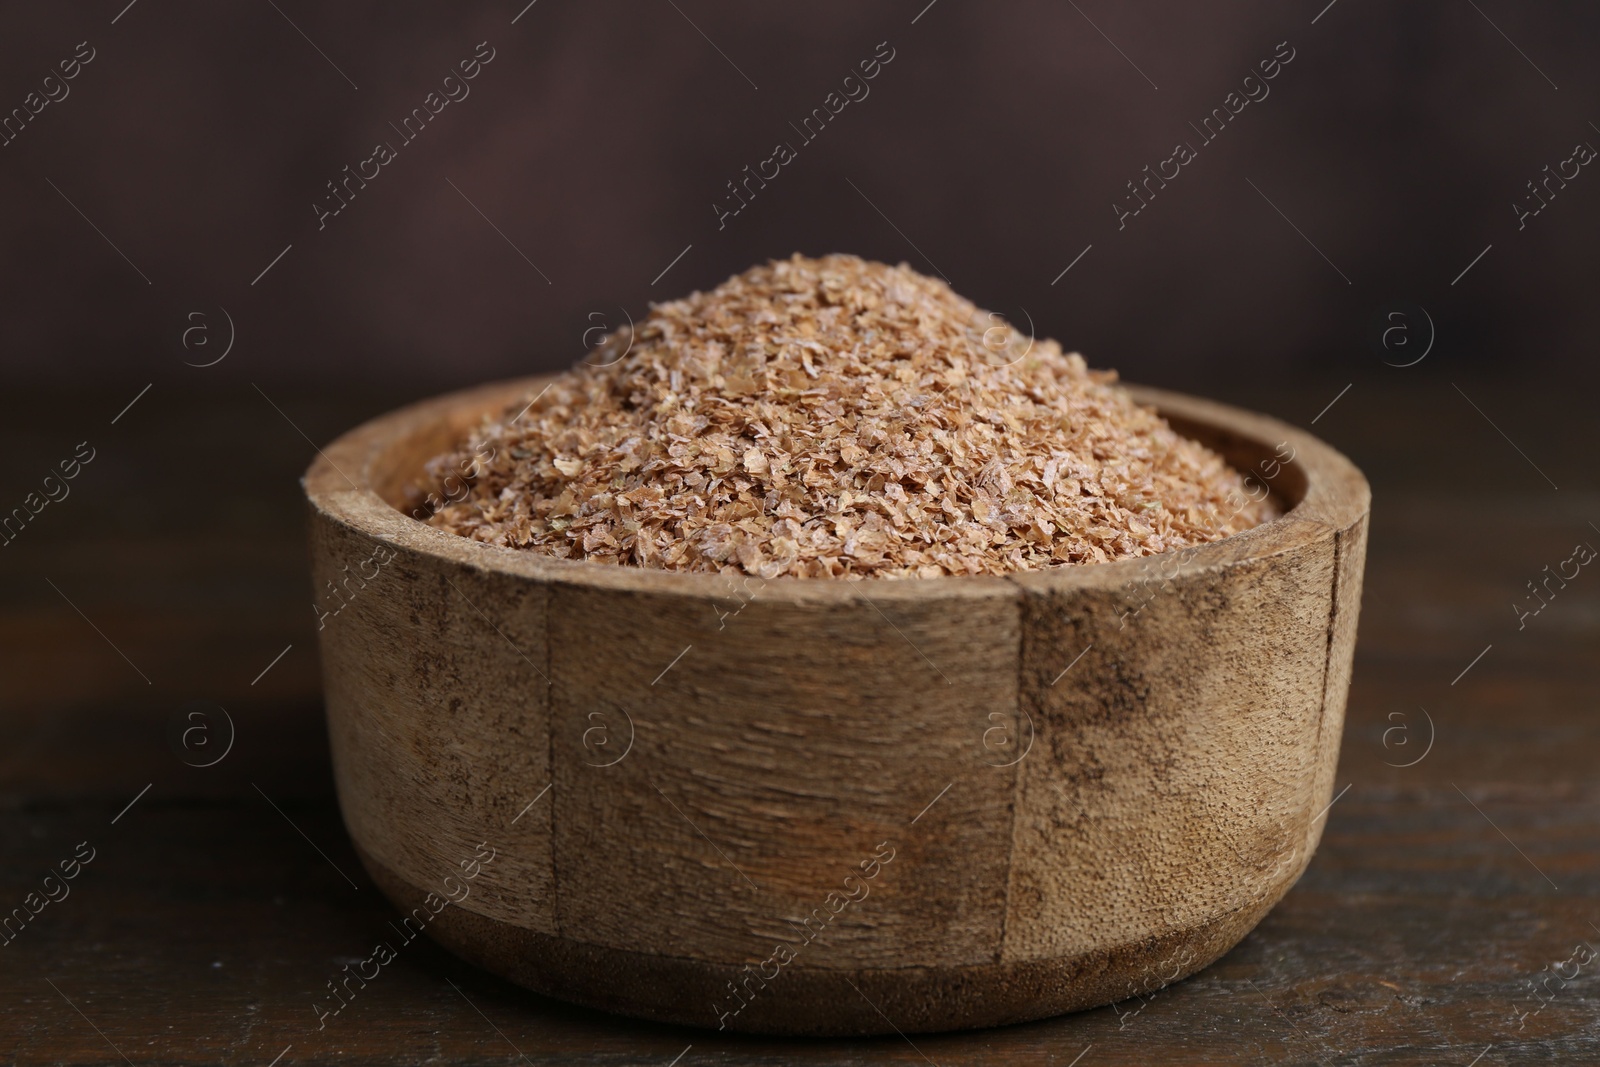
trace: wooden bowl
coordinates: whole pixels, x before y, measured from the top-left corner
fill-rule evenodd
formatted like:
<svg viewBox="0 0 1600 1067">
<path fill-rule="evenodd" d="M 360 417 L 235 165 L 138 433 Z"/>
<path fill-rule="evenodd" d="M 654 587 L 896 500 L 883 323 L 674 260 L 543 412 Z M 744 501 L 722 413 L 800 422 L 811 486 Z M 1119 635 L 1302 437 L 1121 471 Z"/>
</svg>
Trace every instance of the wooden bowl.
<svg viewBox="0 0 1600 1067">
<path fill-rule="evenodd" d="M 1313 854 L 1330 800 L 1356 631 L 1370 495 L 1362 474 L 1312 435 L 1265 417 L 1176 394 L 1133 388 L 1177 427 L 1267 483 L 1288 509 L 1284 517 L 1208 546 L 1138 560 L 990 577 L 918 580 L 738 579 L 571 561 L 477 543 L 418 522 L 398 510 L 425 460 L 456 444 L 480 416 L 542 387 L 534 378 L 455 393 L 378 418 L 332 443 L 305 475 L 332 755 L 344 820 L 371 877 L 417 927 L 465 958 L 542 994 L 622 1013 L 695 1026 L 773 1033 L 832 1035 L 946 1030 L 1030 1020 L 1144 994 L 1203 968 L 1239 941 L 1289 889 Z"/>
</svg>

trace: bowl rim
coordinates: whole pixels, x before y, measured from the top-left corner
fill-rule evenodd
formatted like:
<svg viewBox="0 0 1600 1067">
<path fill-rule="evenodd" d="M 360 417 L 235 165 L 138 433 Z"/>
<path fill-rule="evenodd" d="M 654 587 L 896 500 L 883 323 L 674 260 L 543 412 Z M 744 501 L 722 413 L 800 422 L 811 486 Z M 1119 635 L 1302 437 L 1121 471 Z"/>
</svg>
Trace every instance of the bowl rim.
<svg viewBox="0 0 1600 1067">
<path fill-rule="evenodd" d="M 1179 568 L 1162 579 L 1213 571 L 1271 557 L 1323 539 L 1362 520 L 1370 511 L 1370 487 L 1361 472 L 1348 458 L 1309 432 L 1266 415 L 1185 394 L 1129 383 L 1118 383 L 1139 403 L 1153 407 L 1164 417 L 1200 426 L 1269 451 L 1284 441 L 1295 450 L 1290 464 L 1299 468 L 1306 482 L 1302 498 L 1277 518 L 1217 541 L 1142 557 L 992 575 L 909 578 L 732 577 L 718 572 L 679 571 L 557 558 L 537 552 L 484 543 L 431 526 L 394 507 L 374 489 L 375 465 L 418 427 L 453 419 L 465 424 L 543 388 L 558 376 L 548 374 L 497 381 L 428 398 L 367 420 L 319 450 L 301 480 L 312 511 L 371 540 L 399 546 L 442 563 L 527 580 L 630 592 L 726 598 L 740 578 L 761 582 L 760 599 L 793 602 L 833 602 L 866 598 L 896 601 L 975 596 L 1017 596 L 1019 591 L 1112 590 L 1175 558 Z"/>
</svg>

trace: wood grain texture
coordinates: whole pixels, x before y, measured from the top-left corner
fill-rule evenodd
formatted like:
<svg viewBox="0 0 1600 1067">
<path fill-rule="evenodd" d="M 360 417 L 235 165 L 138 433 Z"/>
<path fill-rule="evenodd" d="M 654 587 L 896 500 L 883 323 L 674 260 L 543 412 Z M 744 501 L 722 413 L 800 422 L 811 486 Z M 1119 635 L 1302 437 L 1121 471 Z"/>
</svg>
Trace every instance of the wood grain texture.
<svg viewBox="0 0 1600 1067">
<path fill-rule="evenodd" d="M 1151 559 L 982 579 L 863 582 L 784 579 L 762 582 L 567 561 L 472 542 L 410 520 L 397 510 L 423 458 L 475 418 L 541 388 L 534 379 L 443 397 L 371 422 L 329 446 L 307 474 L 317 581 L 337 580 L 352 554 L 393 553 L 396 558 L 322 631 L 334 763 L 349 827 L 374 877 L 401 901 L 430 891 L 481 840 L 508 860 L 435 931 L 460 953 L 543 991 L 674 1022 L 770 1032 L 853 1033 L 947 1029 L 1036 1018 L 1157 989 L 1212 962 L 1246 933 L 1304 869 L 1318 834 L 1337 742 L 1355 613 L 1339 610 L 1338 579 L 1359 581 L 1360 553 L 1340 554 L 1340 535 L 1365 521 L 1369 492 L 1353 465 L 1306 433 L 1255 415 L 1172 394 L 1143 394 L 1281 496 L 1286 516 L 1223 542 Z"/>
<path fill-rule="evenodd" d="M 978 581 L 937 602 L 886 591 L 826 590 L 780 598 L 762 589 L 735 615 L 709 597 L 557 586 L 552 618 L 558 760 L 555 799 L 562 935 L 580 942 L 715 961 L 761 961 L 810 922 L 825 925 L 829 966 L 872 965 L 890 944 L 902 967 L 992 960 L 1003 920 L 1009 773 L 956 792 L 908 833 L 910 820 L 955 777 L 971 775 L 982 732 L 981 708 L 1016 706 L 1015 676 L 992 669 L 1015 654 L 1016 618 L 1008 585 Z M 597 768 L 579 742 L 596 711 L 619 733 L 632 716 L 634 751 L 612 767 Z M 896 857 L 868 881 L 859 869 L 885 841 Z M 829 894 L 864 893 L 868 897 L 844 906 Z M 817 953 L 805 950 L 791 968 L 808 969 Z M 949 626 L 953 611 L 966 625 Z"/>
<path fill-rule="evenodd" d="M 357 587 L 348 576 L 378 548 L 345 527 L 321 523 L 313 527 L 313 583 L 323 605 L 339 602 L 326 592 L 329 580 L 344 587 L 348 600 L 336 614 L 321 618 L 328 703 L 344 713 L 329 718 L 331 746 L 342 772 L 338 780 L 352 834 L 384 862 L 434 891 L 491 835 L 502 856 L 474 884 L 473 908 L 551 934 L 555 929 L 549 806 L 515 817 L 534 793 L 518 794 L 518 786 L 549 781 L 550 698 L 543 671 L 521 649 L 544 650 L 547 589 L 529 583 L 492 593 L 484 575 L 450 569 L 425 556 L 400 557 L 377 568 L 376 576 Z M 478 601 L 492 602 L 497 610 L 493 620 L 482 614 Z"/>
</svg>

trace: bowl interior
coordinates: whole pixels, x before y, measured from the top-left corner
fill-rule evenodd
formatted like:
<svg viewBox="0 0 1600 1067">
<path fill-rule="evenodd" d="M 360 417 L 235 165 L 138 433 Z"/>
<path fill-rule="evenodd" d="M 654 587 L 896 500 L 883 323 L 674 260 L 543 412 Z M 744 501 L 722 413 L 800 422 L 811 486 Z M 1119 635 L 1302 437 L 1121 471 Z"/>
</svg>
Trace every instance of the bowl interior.
<svg viewBox="0 0 1600 1067">
<path fill-rule="evenodd" d="M 1176 432 L 1213 450 L 1244 477 L 1248 487 L 1255 491 L 1265 485 L 1282 513 L 1286 514 L 1304 498 L 1309 484 L 1305 470 L 1298 464 L 1282 463 L 1277 442 L 1269 442 L 1220 425 L 1206 422 L 1163 409 L 1157 404 L 1157 408 Z"/>
<path fill-rule="evenodd" d="M 513 397 L 499 394 L 490 401 L 479 403 L 438 404 L 429 418 L 417 420 L 409 433 L 394 435 L 373 452 L 369 459 L 366 474 L 368 485 L 389 506 L 411 518 L 413 509 L 423 502 L 424 467 L 427 462 L 460 446 L 485 414 L 498 413 Z"/>
</svg>

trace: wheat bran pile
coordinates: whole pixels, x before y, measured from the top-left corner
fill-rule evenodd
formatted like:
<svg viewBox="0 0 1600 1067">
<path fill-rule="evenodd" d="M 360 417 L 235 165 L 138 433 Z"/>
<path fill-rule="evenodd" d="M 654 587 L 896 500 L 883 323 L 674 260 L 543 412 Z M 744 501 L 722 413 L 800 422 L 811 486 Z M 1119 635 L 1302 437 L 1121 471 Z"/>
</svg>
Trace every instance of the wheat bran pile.
<svg viewBox="0 0 1600 1067">
<path fill-rule="evenodd" d="M 482 423 L 459 448 L 428 463 L 433 525 L 480 541 L 567 558 L 677 570 L 742 572 L 761 577 L 921 577 L 992 574 L 1142 556 L 1216 540 L 1272 518 L 1272 504 L 1248 499 L 1239 473 L 1113 385 L 1116 373 L 1089 371 L 1081 357 L 1011 329 L 934 278 L 841 254 L 811 260 L 797 255 L 735 275 L 714 290 L 656 306 L 637 328 L 613 334 L 591 356 L 548 388 Z"/>
</svg>

